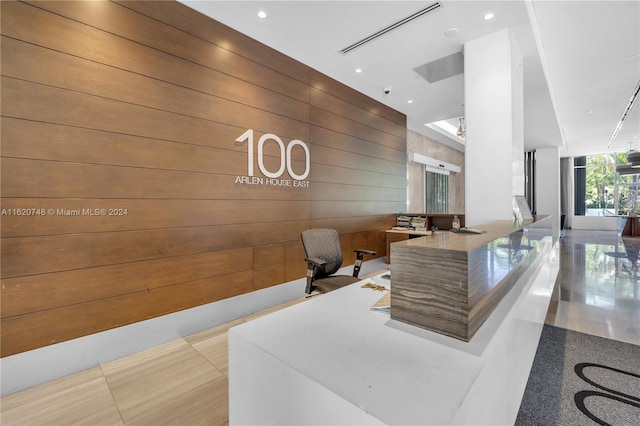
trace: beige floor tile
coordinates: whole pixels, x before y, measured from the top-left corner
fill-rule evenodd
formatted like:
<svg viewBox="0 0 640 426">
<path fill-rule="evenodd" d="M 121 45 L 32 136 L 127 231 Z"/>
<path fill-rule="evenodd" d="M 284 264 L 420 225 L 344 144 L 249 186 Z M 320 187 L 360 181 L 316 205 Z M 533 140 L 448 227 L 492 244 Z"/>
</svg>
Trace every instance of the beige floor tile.
<svg viewBox="0 0 640 426">
<path fill-rule="evenodd" d="M 215 368 L 197 351 L 184 340 L 179 340 L 103 365 L 103 371 L 126 425 L 160 425 L 164 424 L 183 425 L 205 424 L 210 425 L 223 424 L 228 421 L 228 386 L 226 377 Z"/>
<path fill-rule="evenodd" d="M 228 336 L 226 332 L 222 333 L 207 339 L 192 343 L 193 348 L 199 352 L 216 368 L 226 376 L 228 377 Z"/>
<path fill-rule="evenodd" d="M 161 398 L 156 397 L 152 404 L 144 404 L 145 408 L 137 407 L 124 415 L 126 425 L 147 425 L 151 426 L 174 425 L 194 426 L 199 425 L 228 425 L 228 382 L 225 376 L 221 375 L 200 386 L 181 391 L 172 392 L 170 386 L 166 386 L 164 390 L 165 394 Z"/>
<path fill-rule="evenodd" d="M 100 367 L 96 367 L 7 396 L 2 399 L 2 412 L 0 416 L 0 425 L 28 425 L 32 426 L 41 425 L 53 426 L 58 425 L 124 425 Z"/>
<path fill-rule="evenodd" d="M 103 377 L 102 369 L 99 366 L 60 378 L 56 380 L 29 388 L 6 396 L 2 398 L 1 410 L 4 411 L 47 397 L 52 393 L 57 393 L 62 392 L 95 379 Z"/>
<path fill-rule="evenodd" d="M 227 333 L 229 328 L 244 323 L 245 319 L 238 319 L 204 331 L 195 334 L 184 338 L 189 343 L 220 371 L 226 376 L 228 376 L 228 344 Z"/>
</svg>

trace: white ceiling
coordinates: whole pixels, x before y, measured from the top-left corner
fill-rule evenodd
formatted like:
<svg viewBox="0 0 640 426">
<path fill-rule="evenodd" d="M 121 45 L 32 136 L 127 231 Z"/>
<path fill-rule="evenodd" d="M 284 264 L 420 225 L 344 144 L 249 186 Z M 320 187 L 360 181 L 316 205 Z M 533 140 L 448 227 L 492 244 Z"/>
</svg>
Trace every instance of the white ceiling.
<svg viewBox="0 0 640 426">
<path fill-rule="evenodd" d="M 525 149 L 558 146 L 562 155 L 578 155 L 628 150 L 632 141 L 634 149 L 639 149 L 640 119 L 640 100 L 636 103 L 611 148 L 606 147 L 640 77 L 640 0 L 616 1 L 553 1 L 549 0 L 475 1 L 440 0 L 443 7 L 416 19 L 344 55 L 339 50 L 432 4 L 436 0 L 402 1 L 196 1 L 183 3 L 407 115 L 408 127 L 460 149 L 461 145 L 430 130 L 423 124 L 464 115 L 464 91 L 462 74 L 429 84 L 412 70 L 417 66 L 463 50 L 464 43 L 507 27 L 511 28 L 523 55 L 525 112 Z M 486 21 L 482 18 L 488 10 L 495 14 L 494 20 Z M 458 28 L 455 35 L 448 37 L 444 33 L 450 28 Z M 269 15 L 261 20 L 257 14 L 262 9 Z"/>
</svg>

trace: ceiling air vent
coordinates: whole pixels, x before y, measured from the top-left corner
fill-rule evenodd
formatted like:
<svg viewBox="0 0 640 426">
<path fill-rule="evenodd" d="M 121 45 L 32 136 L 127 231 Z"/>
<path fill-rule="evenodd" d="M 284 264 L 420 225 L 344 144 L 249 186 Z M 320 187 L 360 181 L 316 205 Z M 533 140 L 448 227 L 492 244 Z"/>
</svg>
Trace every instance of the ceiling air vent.
<svg viewBox="0 0 640 426">
<path fill-rule="evenodd" d="M 461 51 L 413 68 L 414 71 L 430 83 L 433 83 L 457 75 L 464 73 L 464 57 Z"/>
<path fill-rule="evenodd" d="M 436 10 L 443 5 L 439 2 L 435 2 L 429 6 L 405 18 L 390 25 L 379 31 L 364 38 L 339 51 L 343 54 L 345 54 L 395 29 L 414 20 L 415 19 Z"/>
</svg>

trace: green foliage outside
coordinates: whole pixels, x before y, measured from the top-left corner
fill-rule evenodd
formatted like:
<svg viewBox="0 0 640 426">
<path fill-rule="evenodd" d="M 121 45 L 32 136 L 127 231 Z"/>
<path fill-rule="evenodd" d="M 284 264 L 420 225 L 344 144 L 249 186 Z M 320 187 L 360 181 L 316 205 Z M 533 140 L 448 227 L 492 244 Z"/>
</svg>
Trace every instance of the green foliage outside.
<svg viewBox="0 0 640 426">
<path fill-rule="evenodd" d="M 627 153 L 611 153 L 607 154 L 587 156 L 586 175 L 586 207 L 589 209 L 603 209 L 607 210 L 612 214 L 627 214 L 631 212 L 637 212 L 640 208 L 640 204 L 637 199 L 637 187 L 628 183 L 638 182 L 637 175 L 624 175 L 618 177 L 618 212 L 614 212 L 615 201 L 616 173 L 616 165 L 622 165 L 627 164 Z"/>
</svg>

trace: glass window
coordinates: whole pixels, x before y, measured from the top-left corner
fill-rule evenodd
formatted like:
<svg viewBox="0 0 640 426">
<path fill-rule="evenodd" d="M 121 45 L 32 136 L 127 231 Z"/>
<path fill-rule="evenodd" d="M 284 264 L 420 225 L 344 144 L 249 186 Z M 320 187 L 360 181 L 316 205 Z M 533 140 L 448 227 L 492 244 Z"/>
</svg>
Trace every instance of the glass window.
<svg viewBox="0 0 640 426">
<path fill-rule="evenodd" d="M 448 213 L 449 190 L 448 175 L 427 171 L 425 179 L 426 194 L 426 213 Z"/>
<path fill-rule="evenodd" d="M 638 180 L 638 174 L 616 173 L 616 166 L 627 165 L 627 153 L 608 153 L 574 158 L 574 215 L 601 216 L 627 214 L 632 211 L 638 211 L 640 205 L 637 197 L 640 187 Z"/>
<path fill-rule="evenodd" d="M 618 194 L 617 198 L 618 202 L 618 213 L 624 215 L 628 215 L 632 213 L 640 213 L 640 199 L 638 198 L 640 187 L 639 177 L 638 174 L 626 174 L 618 176 L 617 187 Z"/>
</svg>

